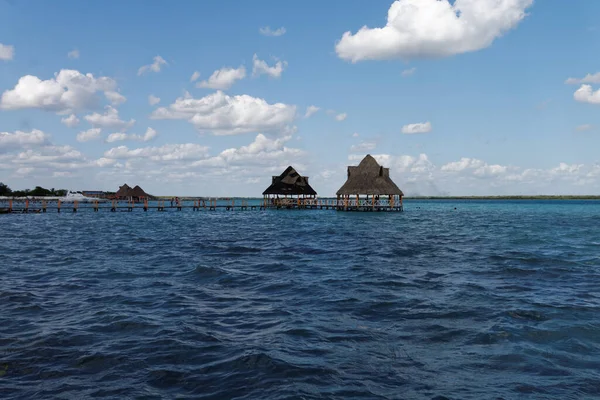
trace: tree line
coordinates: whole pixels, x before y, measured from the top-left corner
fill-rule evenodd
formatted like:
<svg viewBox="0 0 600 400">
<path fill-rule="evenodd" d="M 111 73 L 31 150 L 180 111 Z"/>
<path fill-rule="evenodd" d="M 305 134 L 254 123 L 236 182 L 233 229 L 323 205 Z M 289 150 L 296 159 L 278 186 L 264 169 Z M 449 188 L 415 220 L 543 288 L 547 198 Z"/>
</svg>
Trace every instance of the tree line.
<svg viewBox="0 0 600 400">
<path fill-rule="evenodd" d="M 59 197 L 66 196 L 68 191 L 65 189 L 60 189 L 56 190 L 55 188 L 47 189 L 40 186 L 37 186 L 33 189 L 17 190 L 13 191 L 9 186 L 1 182 L 0 183 L 0 196 L 17 197 L 32 196 L 36 197 L 53 196 Z"/>
</svg>

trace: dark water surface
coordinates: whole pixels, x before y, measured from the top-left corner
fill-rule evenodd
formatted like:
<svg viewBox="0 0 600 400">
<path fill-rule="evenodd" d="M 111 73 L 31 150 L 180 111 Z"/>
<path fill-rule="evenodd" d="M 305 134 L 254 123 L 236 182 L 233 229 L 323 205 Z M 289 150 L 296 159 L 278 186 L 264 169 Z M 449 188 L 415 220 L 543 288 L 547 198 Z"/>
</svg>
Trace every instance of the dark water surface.
<svg viewBox="0 0 600 400">
<path fill-rule="evenodd" d="M 0 215 L 0 397 L 4 399 L 89 398 L 307 399 L 505 399 L 522 398 L 585 399 L 600 396 L 600 202 L 553 201 L 406 202 L 406 213 L 347 213 L 331 211 L 252 211 L 112 213 L 106 211 L 35 215 Z"/>
</svg>

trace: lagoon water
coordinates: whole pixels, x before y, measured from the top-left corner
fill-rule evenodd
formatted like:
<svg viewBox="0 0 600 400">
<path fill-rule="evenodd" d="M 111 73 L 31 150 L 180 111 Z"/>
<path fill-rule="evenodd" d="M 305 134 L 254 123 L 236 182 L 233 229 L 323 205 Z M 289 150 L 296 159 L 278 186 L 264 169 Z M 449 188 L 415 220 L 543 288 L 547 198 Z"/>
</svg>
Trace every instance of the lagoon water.
<svg viewBox="0 0 600 400">
<path fill-rule="evenodd" d="M 0 397 L 4 399 L 87 398 L 159 399 L 182 398 L 207 399 L 582 399 L 600 397 L 600 201 L 406 201 L 404 213 L 347 213 L 331 211 L 252 211 L 113 213 L 109 211 L 28 215 L 0 215 Z"/>
</svg>

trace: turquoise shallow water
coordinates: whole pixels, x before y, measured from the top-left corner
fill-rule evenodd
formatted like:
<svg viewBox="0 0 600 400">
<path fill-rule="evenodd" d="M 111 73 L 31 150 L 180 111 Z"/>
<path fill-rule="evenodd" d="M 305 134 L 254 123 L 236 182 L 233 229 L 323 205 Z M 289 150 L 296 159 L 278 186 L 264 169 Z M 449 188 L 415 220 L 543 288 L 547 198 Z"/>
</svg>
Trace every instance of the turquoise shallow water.
<svg viewBox="0 0 600 400">
<path fill-rule="evenodd" d="M 349 213 L 330 211 L 252 211 L 112 213 L 108 211 L 27 215 L 0 215 L 0 397 L 7 399 L 77 398 L 320 399 L 502 399 L 525 398 L 582 399 L 600 397 L 600 203 L 588 201 L 406 201 L 404 213 Z"/>
</svg>

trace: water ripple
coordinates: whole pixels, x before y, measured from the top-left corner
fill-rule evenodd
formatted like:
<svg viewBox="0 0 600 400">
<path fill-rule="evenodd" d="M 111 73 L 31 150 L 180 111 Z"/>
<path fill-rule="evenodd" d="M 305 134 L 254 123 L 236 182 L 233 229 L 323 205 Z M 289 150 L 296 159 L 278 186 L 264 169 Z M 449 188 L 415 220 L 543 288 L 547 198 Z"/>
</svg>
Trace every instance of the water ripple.
<svg viewBox="0 0 600 400">
<path fill-rule="evenodd" d="M 404 214 L 282 211 L 252 212 L 76 213 L 0 216 L 0 252 L 3 256 L 0 279 L 0 385 L 3 399 L 35 398 L 354 399 L 434 399 L 591 398 L 600 395 L 600 258 L 598 250 L 600 204 L 591 202 L 448 202 L 408 202 Z"/>
</svg>

